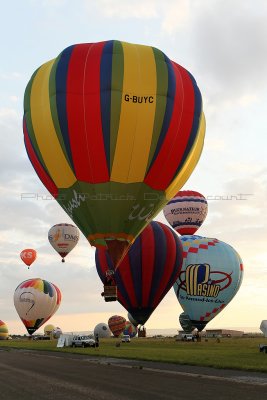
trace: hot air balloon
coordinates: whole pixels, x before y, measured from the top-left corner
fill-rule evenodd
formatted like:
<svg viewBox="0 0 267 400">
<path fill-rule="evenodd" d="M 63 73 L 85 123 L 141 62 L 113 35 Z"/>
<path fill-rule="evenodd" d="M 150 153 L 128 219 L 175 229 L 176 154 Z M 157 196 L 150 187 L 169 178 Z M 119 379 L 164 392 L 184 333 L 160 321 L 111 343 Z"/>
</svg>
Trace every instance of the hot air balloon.
<svg viewBox="0 0 267 400">
<path fill-rule="evenodd" d="M 129 335 L 131 339 L 132 338 L 135 337 L 137 333 L 137 329 L 130 321 L 126 321 L 126 323 L 123 333 L 125 335 Z"/>
<path fill-rule="evenodd" d="M 0 319 L 0 340 L 4 340 L 8 338 L 8 328 L 6 324 L 2 321 Z"/>
<path fill-rule="evenodd" d="M 50 336 L 55 328 L 55 326 L 51 324 L 49 324 L 45 326 L 44 329 L 44 334 L 48 336 Z"/>
<path fill-rule="evenodd" d="M 125 328 L 126 323 L 126 319 L 124 317 L 116 315 L 113 316 L 108 319 L 108 325 L 110 330 L 115 337 L 119 337 L 123 332 Z"/>
<path fill-rule="evenodd" d="M 114 276 L 118 287 L 118 300 L 131 315 L 137 324 L 143 325 L 173 285 L 177 278 L 180 272 L 182 264 L 182 246 L 177 234 L 164 224 L 158 222 L 152 221 L 143 231 L 133 244 L 116 271 Z M 107 251 L 100 249 L 96 249 L 96 267 L 101 280 L 105 282 L 105 273 L 112 268 L 112 262 Z"/>
<path fill-rule="evenodd" d="M 170 59 L 160 50 L 150 46 L 132 44 L 115 40 L 94 43 L 75 44 L 65 49 L 54 59 L 40 66 L 32 76 L 25 91 L 23 128 L 26 150 L 36 172 L 43 183 L 93 246 L 108 248 L 114 265 L 118 266 L 128 248 L 142 230 L 186 182 L 198 162 L 204 142 L 205 124 L 201 95 L 194 78 L 187 70 Z"/>
<path fill-rule="evenodd" d="M 54 339 L 57 339 L 61 336 L 62 332 L 61 328 L 57 327 L 55 327 L 52 332 L 52 335 Z"/>
<path fill-rule="evenodd" d="M 107 338 L 111 336 L 111 332 L 108 325 L 104 323 L 100 323 L 96 325 L 94 329 L 94 336 L 98 335 L 99 338 Z"/>
<path fill-rule="evenodd" d="M 68 255 L 71 250 L 75 247 L 78 242 L 79 238 L 79 231 L 77 227 L 70 224 L 61 223 L 55 225 L 51 227 L 48 233 L 48 239 L 51 245 L 62 258 L 62 262 L 65 262 L 64 258 Z"/>
<path fill-rule="evenodd" d="M 45 280 L 38 278 L 30 279 L 23 282 L 17 287 L 14 293 L 14 304 L 18 314 L 30 335 L 31 335 L 47 321 L 52 317 L 59 307 L 61 300 L 61 293 L 57 286 Z"/>
<path fill-rule="evenodd" d="M 174 289 L 178 300 L 184 311 L 190 319 L 193 326 L 199 331 L 203 330 L 207 323 L 222 311 L 233 298 L 236 294 L 242 282 L 243 274 L 243 263 L 238 253 L 228 244 L 216 239 L 191 235 L 181 236 L 184 259 L 181 273 L 174 285 Z"/>
<path fill-rule="evenodd" d="M 180 324 L 185 333 L 186 333 L 190 334 L 194 329 L 194 325 L 193 327 L 192 322 L 187 314 L 183 312 L 183 313 L 180 314 L 179 319 Z"/>
<path fill-rule="evenodd" d="M 166 219 L 172 227 L 174 229 L 181 235 L 193 235 L 200 227 L 204 221 L 207 215 L 208 209 L 208 204 L 206 198 L 201 194 L 195 191 L 185 190 L 187 191 L 179 191 L 167 204 L 163 209 L 163 212 Z"/>
<path fill-rule="evenodd" d="M 22 260 L 28 267 L 28 270 L 31 265 L 36 259 L 37 255 L 36 251 L 33 249 L 24 249 L 20 254 L 20 256 Z"/>
</svg>

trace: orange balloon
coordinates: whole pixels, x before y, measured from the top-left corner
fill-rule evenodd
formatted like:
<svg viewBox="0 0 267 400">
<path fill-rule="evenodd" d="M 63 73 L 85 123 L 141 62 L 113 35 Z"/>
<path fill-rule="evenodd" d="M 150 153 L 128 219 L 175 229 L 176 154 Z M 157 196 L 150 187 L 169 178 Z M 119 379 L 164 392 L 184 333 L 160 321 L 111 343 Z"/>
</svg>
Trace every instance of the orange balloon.
<svg viewBox="0 0 267 400">
<path fill-rule="evenodd" d="M 23 262 L 29 267 L 35 260 L 37 256 L 37 252 L 33 249 L 24 249 L 20 254 L 20 256 Z"/>
</svg>

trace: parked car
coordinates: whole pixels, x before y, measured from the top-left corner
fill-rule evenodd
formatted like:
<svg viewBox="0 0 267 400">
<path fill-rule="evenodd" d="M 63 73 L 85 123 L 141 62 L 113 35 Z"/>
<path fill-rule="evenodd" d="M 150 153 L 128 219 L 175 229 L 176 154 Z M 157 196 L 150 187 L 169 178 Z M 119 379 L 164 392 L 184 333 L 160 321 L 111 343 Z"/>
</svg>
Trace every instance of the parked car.
<svg viewBox="0 0 267 400">
<path fill-rule="evenodd" d="M 131 335 L 123 335 L 121 341 L 126 343 L 131 341 L 130 336 Z"/>
<path fill-rule="evenodd" d="M 71 346 L 74 347 L 95 347 L 95 340 L 90 337 L 91 336 L 86 336 L 78 335 L 73 337 Z"/>
</svg>

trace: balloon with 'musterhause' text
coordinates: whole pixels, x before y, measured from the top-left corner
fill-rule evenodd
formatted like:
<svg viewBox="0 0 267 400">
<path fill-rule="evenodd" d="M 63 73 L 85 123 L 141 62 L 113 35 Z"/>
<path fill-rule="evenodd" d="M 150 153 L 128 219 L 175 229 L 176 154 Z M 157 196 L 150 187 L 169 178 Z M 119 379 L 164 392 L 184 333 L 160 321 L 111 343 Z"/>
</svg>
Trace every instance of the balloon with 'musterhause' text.
<svg viewBox="0 0 267 400">
<path fill-rule="evenodd" d="M 181 273 L 174 285 L 174 289 L 178 300 L 184 311 L 191 321 L 192 325 L 200 331 L 204 329 L 207 323 L 219 314 L 235 296 L 241 285 L 243 276 L 243 264 L 239 255 L 233 247 L 226 243 L 217 239 L 204 237 L 193 235 L 181 236 L 181 240 L 183 247 L 183 264 Z"/>
</svg>

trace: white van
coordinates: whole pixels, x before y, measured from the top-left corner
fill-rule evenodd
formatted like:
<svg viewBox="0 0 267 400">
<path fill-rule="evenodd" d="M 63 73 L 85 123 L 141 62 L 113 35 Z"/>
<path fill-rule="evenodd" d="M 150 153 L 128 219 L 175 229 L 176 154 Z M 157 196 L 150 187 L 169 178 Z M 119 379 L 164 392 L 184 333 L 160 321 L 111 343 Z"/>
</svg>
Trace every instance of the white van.
<svg viewBox="0 0 267 400">
<path fill-rule="evenodd" d="M 121 341 L 127 343 L 125 342 L 130 342 L 131 341 L 130 336 L 131 335 L 123 335 Z"/>
</svg>

